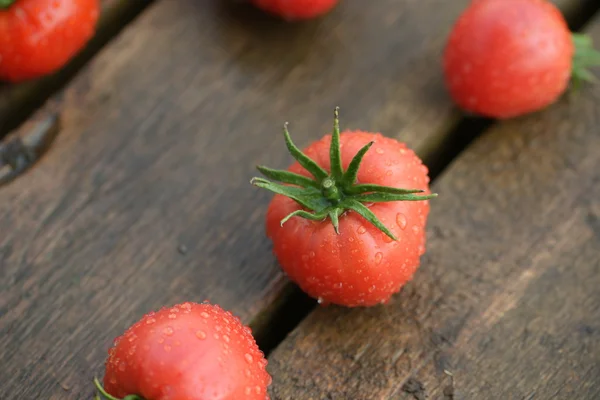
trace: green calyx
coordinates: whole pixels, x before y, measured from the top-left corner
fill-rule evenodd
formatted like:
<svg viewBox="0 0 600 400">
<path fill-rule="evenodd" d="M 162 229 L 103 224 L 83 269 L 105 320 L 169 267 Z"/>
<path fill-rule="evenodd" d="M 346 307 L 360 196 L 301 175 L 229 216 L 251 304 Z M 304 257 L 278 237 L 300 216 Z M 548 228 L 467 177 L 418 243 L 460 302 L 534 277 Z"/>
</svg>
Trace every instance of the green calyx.
<svg viewBox="0 0 600 400">
<path fill-rule="evenodd" d="M 8 9 L 16 0 L 0 0 L 0 10 Z"/>
<path fill-rule="evenodd" d="M 594 49 L 592 39 L 587 35 L 576 33 L 572 33 L 572 38 L 575 49 L 575 54 L 573 59 L 572 74 L 572 81 L 573 85 L 576 89 L 580 87 L 582 82 L 588 82 L 597 83 L 597 78 L 587 69 L 596 66 L 600 66 L 600 52 Z"/>
<path fill-rule="evenodd" d="M 94 400 L 101 400 L 103 399 L 99 396 L 103 396 L 104 399 L 109 400 L 146 400 L 142 397 L 137 395 L 128 395 L 123 398 L 124 399 L 119 399 L 107 393 L 100 383 L 96 377 L 94 380 L 94 384 L 99 393 L 99 394 L 96 395 Z"/>
<path fill-rule="evenodd" d="M 346 210 L 352 210 L 360 215 L 383 232 L 393 240 L 398 240 L 393 234 L 375 215 L 365 204 L 394 201 L 422 201 L 434 198 L 438 194 L 419 195 L 424 191 L 419 189 L 408 189 L 389 187 L 366 183 L 362 184 L 356 184 L 358 171 L 363 158 L 374 142 L 370 142 L 360 149 L 351 161 L 346 172 L 342 167 L 340 144 L 339 110 L 336 106 L 334 113 L 334 126 L 330 149 L 330 157 L 331 173 L 326 171 L 293 144 L 286 123 L 284 127 L 284 137 L 288 150 L 301 166 L 311 174 L 313 178 L 306 177 L 289 171 L 272 169 L 262 166 L 256 168 L 270 180 L 256 177 L 251 180 L 251 184 L 269 190 L 274 193 L 286 196 L 294 200 L 305 209 L 292 212 L 281 220 L 281 226 L 292 217 L 300 217 L 310 220 L 321 221 L 329 217 L 335 230 L 339 235 L 339 218 Z"/>
</svg>

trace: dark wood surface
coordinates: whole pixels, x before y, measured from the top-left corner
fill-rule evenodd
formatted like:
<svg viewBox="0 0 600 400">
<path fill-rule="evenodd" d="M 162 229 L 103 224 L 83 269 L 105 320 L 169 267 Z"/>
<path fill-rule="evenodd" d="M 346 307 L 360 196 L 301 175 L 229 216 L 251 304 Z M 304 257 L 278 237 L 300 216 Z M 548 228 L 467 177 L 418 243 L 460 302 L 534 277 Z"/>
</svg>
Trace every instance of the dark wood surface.
<svg viewBox="0 0 600 400">
<path fill-rule="evenodd" d="M 265 16 L 247 6 L 217 1 L 168 0 L 156 2 L 128 27 L 86 67 L 68 87 L 15 134 L 25 133 L 58 117 L 59 135 L 49 150 L 33 168 L 0 189 L 0 398 L 83 398 L 92 394 L 91 377 L 102 374 L 102 364 L 112 339 L 147 311 L 185 300 L 210 300 L 236 312 L 245 321 L 272 328 L 265 313 L 281 302 L 282 288 L 289 286 L 277 266 L 264 233 L 264 214 L 271 195 L 248 184 L 257 162 L 284 168 L 289 162 L 279 128 L 288 119 L 295 139 L 302 146 L 330 131 L 332 107 L 342 105 L 343 127 L 382 130 L 421 149 L 425 139 L 448 126 L 452 108 L 442 85 L 437 60 L 448 27 L 468 1 L 382 1 L 365 9 L 362 0 L 347 1 L 327 18 L 303 24 L 288 24 Z"/>
<path fill-rule="evenodd" d="M 499 124 L 474 143 L 433 185 L 440 197 L 432 202 L 427 251 L 416 277 L 389 305 L 359 311 L 334 307 L 318 308 L 270 356 L 270 370 L 274 377 L 272 396 L 273 400 L 344 399 L 434 399 L 439 400 L 468 399 L 505 400 L 600 399 L 600 197 L 600 87 L 586 89 L 539 114 Z M 590 29 L 597 43 L 600 39 L 600 18 Z"/>
</svg>

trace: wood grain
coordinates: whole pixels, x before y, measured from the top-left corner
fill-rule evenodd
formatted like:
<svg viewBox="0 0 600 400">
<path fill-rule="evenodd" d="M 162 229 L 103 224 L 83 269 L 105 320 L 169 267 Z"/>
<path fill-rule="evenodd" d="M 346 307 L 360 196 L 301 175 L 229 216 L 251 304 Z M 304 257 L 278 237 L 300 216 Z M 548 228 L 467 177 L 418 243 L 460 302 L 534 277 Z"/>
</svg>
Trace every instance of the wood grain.
<svg viewBox="0 0 600 400">
<path fill-rule="evenodd" d="M 0 398 L 90 399 L 93 375 L 102 375 L 102 364 L 112 339 L 147 311 L 185 300 L 209 300 L 235 312 L 249 323 L 259 316 L 259 325 L 270 326 L 264 311 L 281 302 L 283 288 L 289 288 L 274 259 L 264 232 L 264 214 L 271 195 L 248 184 L 258 162 L 281 168 L 291 162 L 284 149 L 279 127 L 288 118 L 295 140 L 302 146 L 330 131 L 332 107 L 341 104 L 344 128 L 382 129 L 391 135 L 401 134 L 416 147 L 445 120 L 451 109 L 433 60 L 438 56 L 443 37 L 453 18 L 469 0 L 453 2 L 383 0 L 366 9 L 360 0 L 347 1 L 327 18 L 303 24 L 289 24 L 267 17 L 247 6 L 233 6 L 221 1 L 170 0 L 157 2 L 107 46 L 54 101 L 35 116 L 40 122 L 57 112 L 61 130 L 52 147 L 36 166 L 0 189 Z M 418 112 L 439 116 L 431 130 L 414 116 L 415 104 L 421 104 Z M 31 126 L 22 126 L 25 135 Z"/>
<path fill-rule="evenodd" d="M 363 400 L 372 399 L 501 399 L 600 399 L 600 157 L 600 138 L 598 134 L 600 89 L 596 85 L 538 114 L 497 125 L 472 145 L 437 181 L 434 188 L 441 196 L 432 203 L 427 252 L 415 279 L 387 306 L 358 310 L 329 307 L 316 309 L 270 356 L 270 370 L 274 377 L 272 400 L 345 399 Z M 589 30 L 598 43 L 600 39 L 600 19 Z"/>
</svg>

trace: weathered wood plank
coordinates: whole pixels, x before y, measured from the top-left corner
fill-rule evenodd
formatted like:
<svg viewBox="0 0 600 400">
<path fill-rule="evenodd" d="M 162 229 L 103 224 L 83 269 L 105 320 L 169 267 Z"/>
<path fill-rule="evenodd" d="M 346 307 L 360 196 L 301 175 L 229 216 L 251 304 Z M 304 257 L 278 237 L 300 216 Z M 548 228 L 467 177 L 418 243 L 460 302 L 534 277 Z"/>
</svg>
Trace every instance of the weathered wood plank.
<svg viewBox="0 0 600 400">
<path fill-rule="evenodd" d="M 440 197 L 432 202 L 427 252 L 415 279 L 387 306 L 358 310 L 330 307 L 317 309 L 271 354 L 270 369 L 274 375 L 273 400 L 338 399 L 505 399 L 600 399 L 600 227 L 600 137 L 598 133 L 600 88 L 595 86 L 538 114 L 497 125 L 463 154 L 434 185 Z M 596 41 L 600 41 L 600 19 L 589 29 Z"/>
<path fill-rule="evenodd" d="M 60 71 L 52 75 L 38 79 L 18 84 L 11 84 L 0 82 L 0 138 L 19 125 L 29 114 L 42 105 L 48 96 L 63 85 L 88 60 L 113 36 L 127 23 L 149 4 L 151 0 L 130 0 L 126 1 L 116 0 L 101 0 L 102 11 L 95 35 L 84 49 L 67 65 Z"/>
</svg>

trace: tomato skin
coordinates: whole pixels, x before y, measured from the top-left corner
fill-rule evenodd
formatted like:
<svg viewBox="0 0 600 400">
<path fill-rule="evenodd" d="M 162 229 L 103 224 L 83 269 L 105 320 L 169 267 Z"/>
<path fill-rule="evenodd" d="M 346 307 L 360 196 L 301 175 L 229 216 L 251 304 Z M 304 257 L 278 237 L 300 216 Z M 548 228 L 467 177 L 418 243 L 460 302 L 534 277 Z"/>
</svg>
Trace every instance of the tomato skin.
<svg viewBox="0 0 600 400">
<path fill-rule="evenodd" d="M 145 400 L 235 400 L 239 399 L 264 400 L 268 398 L 266 391 L 271 379 L 265 368 L 268 363 L 254 341 L 249 328 L 243 326 L 239 319 L 215 305 L 190 303 L 182 304 L 149 313 L 127 330 L 123 335 L 116 339 L 107 359 L 104 386 L 108 393 L 118 398 L 133 394 L 141 395 Z"/>
<path fill-rule="evenodd" d="M 339 0 L 250 0 L 254 5 L 272 14 L 291 20 L 296 20 L 311 19 L 325 14 L 331 10 L 337 4 Z"/>
<path fill-rule="evenodd" d="M 93 35 L 99 16 L 100 7 L 99 0 L 18 0 L 7 9 L 0 11 L 0 79 L 13 82 L 19 82 L 50 74 L 58 70 L 80 51 Z"/>
<path fill-rule="evenodd" d="M 287 215 L 301 208 L 296 202 L 282 195 L 275 195 L 268 208 L 266 220 L 267 235 L 273 242 L 273 250 L 282 268 L 306 293 L 324 303 L 332 303 L 351 307 L 360 306 L 370 306 L 387 301 L 411 278 L 418 267 L 420 257 L 425 251 L 425 234 L 424 229 L 429 211 L 429 201 L 399 201 L 373 204 L 369 208 L 398 239 L 394 241 L 373 225 L 354 212 L 348 211 L 339 218 L 339 235 L 335 232 L 330 219 L 315 222 L 302 218 L 291 218 L 282 227 L 279 221 Z M 374 139 L 375 143 L 365 156 L 358 173 L 358 182 L 397 187 L 421 189 L 429 193 L 427 169 L 413 151 L 407 148 L 405 144 L 379 134 L 357 131 L 341 133 L 340 138 L 343 168 L 347 168 L 352 157 L 365 145 Z M 303 152 L 329 172 L 329 148 L 332 135 L 328 135 L 307 147 Z M 308 172 L 296 162 L 288 170 L 309 177 Z"/>
<path fill-rule="evenodd" d="M 574 50 L 571 34 L 563 16 L 556 6 L 545 0 L 480 0 L 472 3 L 458 19 L 450 34 L 444 53 L 444 71 L 446 84 L 454 101 L 463 109 L 484 116 L 498 118 L 510 118 L 540 110 L 555 102 L 568 86 L 571 74 Z"/>
</svg>

